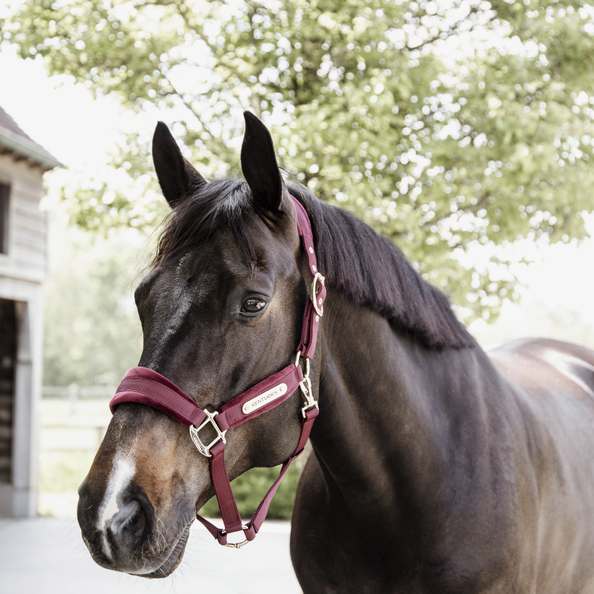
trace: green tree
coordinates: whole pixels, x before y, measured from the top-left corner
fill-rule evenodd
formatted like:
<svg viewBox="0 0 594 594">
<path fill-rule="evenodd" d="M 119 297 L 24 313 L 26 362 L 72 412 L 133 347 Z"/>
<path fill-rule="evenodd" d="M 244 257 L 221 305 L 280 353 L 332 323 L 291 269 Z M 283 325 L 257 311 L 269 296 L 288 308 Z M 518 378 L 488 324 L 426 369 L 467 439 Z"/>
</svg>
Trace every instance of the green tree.
<svg viewBox="0 0 594 594">
<path fill-rule="evenodd" d="M 43 56 L 50 72 L 70 74 L 98 94 L 113 93 L 131 110 L 157 109 L 185 145 L 188 157 L 208 176 L 236 173 L 243 109 L 251 109 L 271 127 L 281 162 L 322 198 L 351 210 L 395 241 L 429 280 L 448 291 L 467 316 L 496 313 L 504 297 L 513 297 L 514 279 L 501 256 L 485 271 L 462 265 L 465 254 L 479 246 L 501 245 L 526 236 L 562 241 L 586 235 L 580 212 L 592 209 L 589 190 L 593 183 L 592 150 L 594 31 L 592 4 L 577 0 L 542 1 L 474 0 L 429 1 L 371 0 L 251 0 L 200 2 L 196 0 L 30 0 L 1 25 L 4 42 L 17 44 L 22 57 Z M 87 188 L 65 188 L 64 195 L 78 224 L 88 228 L 121 225 L 149 226 L 163 209 L 151 171 L 146 131 L 125 141 L 114 156 L 114 167 L 125 169 L 143 190 L 142 202 L 92 179 Z"/>
<path fill-rule="evenodd" d="M 74 227 L 64 228 L 56 223 L 50 235 L 50 276 L 44 287 L 44 385 L 117 385 L 126 370 L 137 364 L 142 346 L 142 334 L 131 291 L 135 272 L 140 269 L 139 253 L 144 239 L 132 232 L 118 233 L 112 232 L 108 238 L 96 233 L 88 233 Z"/>
</svg>

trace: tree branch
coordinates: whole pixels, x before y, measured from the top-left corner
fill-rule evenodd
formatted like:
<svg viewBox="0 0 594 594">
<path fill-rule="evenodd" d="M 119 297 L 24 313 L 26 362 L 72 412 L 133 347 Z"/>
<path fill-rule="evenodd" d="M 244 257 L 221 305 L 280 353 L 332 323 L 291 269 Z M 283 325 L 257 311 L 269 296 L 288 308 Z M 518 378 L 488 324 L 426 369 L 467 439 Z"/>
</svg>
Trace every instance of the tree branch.
<svg viewBox="0 0 594 594">
<path fill-rule="evenodd" d="M 482 26 L 487 25 L 493 21 L 493 18 L 484 23 L 480 22 L 475 22 L 469 29 L 462 29 L 461 26 L 468 21 L 468 17 L 472 14 L 478 13 L 478 8 L 473 7 L 466 18 L 458 22 L 446 32 L 445 37 L 443 31 L 439 34 L 426 40 L 420 44 L 414 47 L 406 46 L 405 50 L 412 51 L 419 50 L 428 45 L 430 45 L 438 41 L 447 39 L 451 37 L 459 35 L 463 33 L 469 33 Z"/>
</svg>

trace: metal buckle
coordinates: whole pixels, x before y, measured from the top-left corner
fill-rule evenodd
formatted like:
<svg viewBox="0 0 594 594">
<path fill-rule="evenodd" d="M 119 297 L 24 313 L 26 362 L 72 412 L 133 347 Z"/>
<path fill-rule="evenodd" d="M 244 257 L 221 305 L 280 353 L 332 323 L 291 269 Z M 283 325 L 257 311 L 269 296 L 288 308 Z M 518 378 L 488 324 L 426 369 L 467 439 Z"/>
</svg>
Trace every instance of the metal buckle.
<svg viewBox="0 0 594 594">
<path fill-rule="evenodd" d="M 305 377 L 302 383 L 300 383 L 300 387 L 306 402 L 306 403 L 301 409 L 301 411 L 303 418 L 306 418 L 306 412 L 312 408 L 319 408 L 318 402 L 313 399 L 311 383 L 309 377 Z"/>
<path fill-rule="evenodd" d="M 318 280 L 321 285 L 325 285 L 325 278 L 318 271 L 314 277 L 310 290 L 310 299 L 317 314 L 321 317 L 323 316 L 323 305 L 318 304 L 317 299 L 317 286 Z"/>
<path fill-rule="evenodd" d="M 310 359 L 304 358 L 306 363 L 304 377 L 299 386 L 305 400 L 305 406 L 302 407 L 301 412 L 304 419 L 307 411 L 314 407 L 319 409 L 318 402 L 314 400 L 313 395 L 310 377 L 309 378 L 310 370 Z M 301 351 L 298 351 L 295 362 L 295 367 L 299 366 L 301 354 Z"/>
<path fill-rule="evenodd" d="M 191 439 L 201 454 L 207 457 L 212 457 L 210 450 L 213 446 L 221 440 L 226 444 L 226 440 L 225 437 L 226 431 L 221 431 L 218 425 L 214 420 L 214 417 L 219 414 L 216 411 L 212 413 L 205 409 L 204 411 L 207 417 L 197 429 L 192 424 L 189 428 Z M 207 446 L 203 444 L 199 437 L 199 431 L 209 423 L 212 424 L 217 434 L 214 440 Z"/>
<path fill-rule="evenodd" d="M 250 542 L 247 538 L 243 541 L 238 543 L 226 543 L 225 545 L 226 547 L 238 549 L 244 546 Z M 244 531 L 248 529 L 248 526 L 242 525 L 242 528 Z M 221 534 L 227 534 L 226 530 L 224 528 L 221 532 Z"/>
</svg>

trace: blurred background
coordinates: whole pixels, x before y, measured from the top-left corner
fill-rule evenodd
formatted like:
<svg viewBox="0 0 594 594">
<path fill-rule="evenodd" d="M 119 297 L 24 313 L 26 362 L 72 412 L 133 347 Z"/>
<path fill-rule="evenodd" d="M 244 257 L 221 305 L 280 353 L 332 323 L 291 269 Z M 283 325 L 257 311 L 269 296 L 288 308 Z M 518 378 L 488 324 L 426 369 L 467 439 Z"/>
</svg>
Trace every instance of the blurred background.
<svg viewBox="0 0 594 594">
<path fill-rule="evenodd" d="M 167 122 L 193 164 L 207 177 L 238 175 L 244 109 L 253 111 L 270 127 L 282 166 L 324 200 L 349 210 L 394 240 L 424 277 L 447 292 L 458 314 L 483 345 L 524 336 L 547 336 L 594 347 L 594 200 L 594 5 L 584 1 L 488 1 L 280 0 L 209 2 L 186 0 L 28 1 L 0 1 L 0 105 L 27 135 L 49 152 L 57 163 L 44 176 L 46 194 L 40 205 L 49 226 L 37 231 L 47 243 L 48 264 L 43 285 L 42 389 L 35 403 L 41 424 L 37 511 L 43 515 L 75 517 L 77 487 L 87 471 L 111 417 L 107 404 L 125 370 L 138 362 L 143 338 L 131 294 L 151 253 L 160 220 L 168 213 L 150 164 L 150 141 L 157 119 Z M 256 469 L 233 483 L 243 510 L 253 510 L 276 471 Z M 283 484 L 271 510 L 271 518 L 289 518 L 299 468 Z M 0 158 L 28 167 L 8 150 Z M 29 490 L 36 491 L 36 469 L 31 465 Z M 217 514 L 211 503 L 205 512 Z"/>
</svg>

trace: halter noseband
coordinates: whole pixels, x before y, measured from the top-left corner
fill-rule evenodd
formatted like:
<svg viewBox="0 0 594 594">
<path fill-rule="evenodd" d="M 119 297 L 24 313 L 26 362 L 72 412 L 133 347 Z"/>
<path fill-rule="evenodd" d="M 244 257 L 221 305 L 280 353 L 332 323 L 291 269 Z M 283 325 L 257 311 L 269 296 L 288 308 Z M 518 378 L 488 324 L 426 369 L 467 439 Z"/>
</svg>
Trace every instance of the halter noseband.
<svg viewBox="0 0 594 594">
<path fill-rule="evenodd" d="M 305 209 L 295 198 L 291 196 L 297 213 L 297 227 L 307 258 L 308 267 L 313 278 L 304 314 L 302 333 L 295 361 L 232 399 L 213 412 L 201 409 L 193 400 L 171 381 L 153 370 L 142 367 L 134 367 L 127 371 L 110 404 L 111 413 L 120 403 L 129 402 L 144 404 L 160 410 L 177 421 L 189 426 L 190 436 L 200 453 L 210 459 L 210 473 L 224 525 L 223 529 L 217 527 L 198 514 L 197 518 L 222 545 L 238 548 L 254 539 L 266 517 L 270 503 L 281 481 L 292 462 L 302 453 L 309 437 L 313 423 L 319 412 L 318 403 L 314 400 L 309 376 L 310 362 L 315 351 L 318 329 L 326 295 L 323 277 L 318 270 L 310 221 Z M 224 458 L 227 431 L 271 410 L 289 398 L 299 387 L 306 403 L 302 408 L 302 425 L 300 437 L 293 455 L 283 464 L 280 474 L 267 493 L 249 522 L 243 525 L 226 470 Z M 206 446 L 199 437 L 200 431 L 209 424 L 216 430 L 216 438 Z M 227 534 L 241 531 L 245 534 L 245 541 L 238 543 L 227 543 Z M 301 358 L 305 363 L 305 374 L 301 371 Z"/>
</svg>

